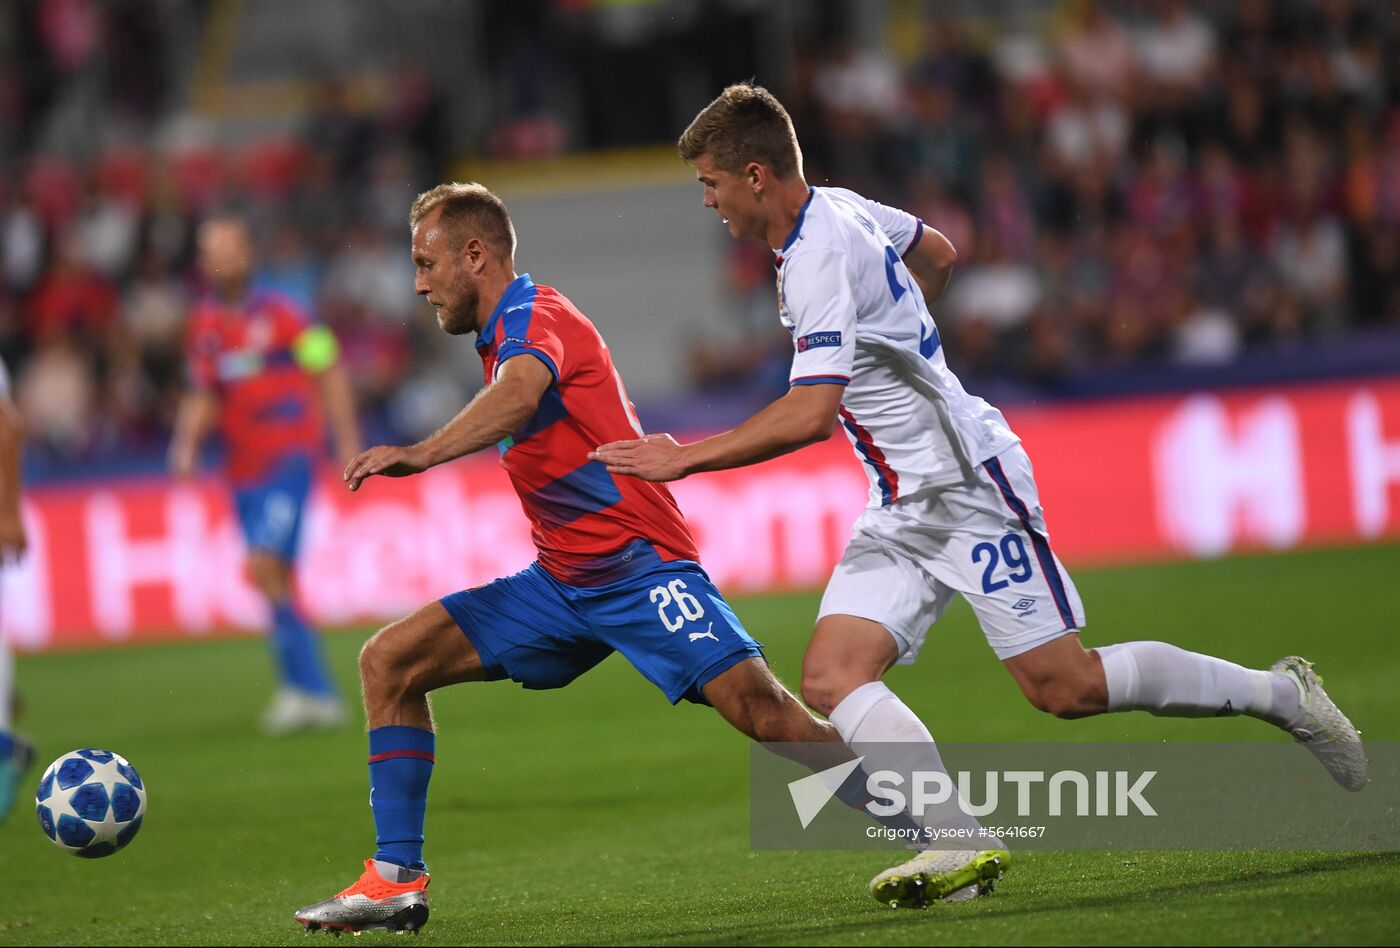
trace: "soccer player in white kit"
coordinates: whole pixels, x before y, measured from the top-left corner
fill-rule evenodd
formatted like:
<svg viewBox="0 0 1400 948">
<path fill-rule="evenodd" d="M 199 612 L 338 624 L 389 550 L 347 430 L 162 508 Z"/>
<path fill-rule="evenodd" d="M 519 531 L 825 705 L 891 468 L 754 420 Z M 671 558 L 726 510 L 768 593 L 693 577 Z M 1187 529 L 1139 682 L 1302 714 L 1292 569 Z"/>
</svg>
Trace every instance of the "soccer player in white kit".
<svg viewBox="0 0 1400 948">
<path fill-rule="evenodd" d="M 1078 638 L 1086 616 L 1074 584 L 1052 551 L 1029 458 L 998 409 L 964 390 L 946 364 L 937 328 L 928 310 L 949 280 L 957 252 L 945 237 L 916 218 L 843 189 L 809 187 L 802 174 L 801 153 L 788 113 L 765 88 L 732 85 L 699 114 L 679 140 L 681 156 L 694 167 L 705 198 L 735 238 L 764 240 L 775 251 L 780 317 L 794 338 L 790 391 L 729 432 L 681 446 L 667 434 L 602 446 L 594 454 L 614 472 L 660 481 L 751 464 L 824 440 L 839 423 L 870 481 L 870 500 L 826 589 L 803 667 L 801 694 L 860 752 L 877 755 L 881 744 L 919 742 L 926 766 L 945 771 L 930 732 L 880 679 L 893 664 L 914 662 L 932 625 L 957 593 L 969 601 L 992 648 L 1034 706 L 1064 719 L 1129 709 L 1190 718 L 1244 713 L 1284 728 L 1312 750 L 1342 786 L 1357 791 L 1366 783 L 1366 764 L 1356 729 L 1327 697 L 1309 663 L 1292 656 L 1259 671 L 1159 642 L 1131 642 L 1086 650 Z M 975 896 L 1011 864 L 1009 852 L 998 840 L 986 851 L 927 851 L 871 880 L 870 891 L 882 903 L 913 908 L 938 898 Z"/>
</svg>

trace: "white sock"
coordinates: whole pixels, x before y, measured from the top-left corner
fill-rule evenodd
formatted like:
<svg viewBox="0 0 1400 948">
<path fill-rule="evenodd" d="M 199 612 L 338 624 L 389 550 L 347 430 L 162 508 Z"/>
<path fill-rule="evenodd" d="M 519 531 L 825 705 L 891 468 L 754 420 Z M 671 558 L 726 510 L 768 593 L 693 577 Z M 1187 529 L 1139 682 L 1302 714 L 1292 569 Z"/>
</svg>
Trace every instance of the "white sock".
<svg viewBox="0 0 1400 948">
<path fill-rule="evenodd" d="M 380 877 L 389 882 L 400 883 L 412 881 L 423 874 L 423 870 L 415 870 L 406 868 L 393 863 L 384 862 L 376 859 L 374 863 L 375 868 Z"/>
<path fill-rule="evenodd" d="M 1203 717 L 1245 714 L 1282 727 L 1290 727 L 1299 712 L 1299 691 L 1287 678 L 1267 671 L 1249 669 L 1221 659 L 1181 649 L 1166 643 L 1149 641 L 1118 644 L 1096 648 L 1104 668 L 1108 694 L 1108 711 L 1144 710 L 1158 716 Z"/>
<path fill-rule="evenodd" d="M 12 725 L 14 662 L 13 655 L 7 642 L 0 634 L 0 732 L 10 732 Z"/>
<path fill-rule="evenodd" d="M 931 734 L 914 713 L 882 682 L 870 682 L 853 691 L 829 714 L 829 720 L 856 754 L 864 757 L 863 769 L 868 773 L 884 770 L 907 773 L 912 770 L 948 773 Z M 909 815 L 920 826 L 941 828 L 968 827 L 975 833 L 980 824 L 953 804 L 926 810 L 922 817 Z M 1002 842 L 995 837 L 980 837 L 973 835 L 966 849 L 1002 848 Z M 915 747 L 893 748 L 890 744 L 919 745 Z M 956 848 L 940 842 L 939 849 Z"/>
</svg>

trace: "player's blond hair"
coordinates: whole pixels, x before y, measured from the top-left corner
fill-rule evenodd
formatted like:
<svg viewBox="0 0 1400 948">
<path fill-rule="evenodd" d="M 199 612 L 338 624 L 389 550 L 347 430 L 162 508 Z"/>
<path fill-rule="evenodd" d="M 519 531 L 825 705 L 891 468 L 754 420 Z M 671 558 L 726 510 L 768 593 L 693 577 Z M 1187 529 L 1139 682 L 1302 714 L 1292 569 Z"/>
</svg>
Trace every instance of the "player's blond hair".
<svg viewBox="0 0 1400 948">
<path fill-rule="evenodd" d="M 515 230 L 505 203 L 485 186 L 474 182 L 444 183 L 418 195 L 410 208 L 409 217 L 410 228 L 414 228 L 435 209 L 442 208 L 440 224 L 452 242 L 454 250 L 459 249 L 474 235 L 507 259 L 513 260 L 517 244 Z"/>
<path fill-rule="evenodd" d="M 801 172 L 801 152 L 790 116 L 780 102 L 764 87 L 748 83 L 738 83 L 728 87 L 698 114 L 680 137 L 678 144 L 681 157 L 690 164 L 704 154 L 721 170 L 737 174 L 750 162 L 766 165 L 779 178 L 785 179 Z"/>
</svg>

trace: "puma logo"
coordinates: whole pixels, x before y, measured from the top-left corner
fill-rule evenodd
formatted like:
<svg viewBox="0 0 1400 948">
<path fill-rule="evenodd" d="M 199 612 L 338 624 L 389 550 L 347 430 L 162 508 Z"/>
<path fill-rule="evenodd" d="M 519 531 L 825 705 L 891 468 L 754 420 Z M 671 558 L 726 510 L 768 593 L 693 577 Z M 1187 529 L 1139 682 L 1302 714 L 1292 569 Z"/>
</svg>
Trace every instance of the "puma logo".
<svg viewBox="0 0 1400 948">
<path fill-rule="evenodd" d="M 704 632 L 694 632 L 689 634 L 689 641 L 693 643 L 698 640 L 707 637 L 718 642 L 718 638 L 712 631 L 712 621 Z"/>
</svg>

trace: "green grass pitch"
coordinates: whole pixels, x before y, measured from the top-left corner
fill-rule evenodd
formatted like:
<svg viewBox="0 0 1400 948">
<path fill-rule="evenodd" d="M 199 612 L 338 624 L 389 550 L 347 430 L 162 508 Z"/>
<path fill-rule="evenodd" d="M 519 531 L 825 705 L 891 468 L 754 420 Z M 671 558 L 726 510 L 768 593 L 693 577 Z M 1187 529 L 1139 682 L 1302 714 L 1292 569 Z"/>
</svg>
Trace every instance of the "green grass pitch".
<svg viewBox="0 0 1400 948">
<path fill-rule="evenodd" d="M 745 741 L 705 708 L 669 705 L 616 655 L 567 690 L 529 693 L 509 683 L 461 686 L 434 699 L 441 737 L 427 825 L 433 916 L 418 944 L 907 944 L 1394 943 L 1400 940 L 1400 854 L 1280 853 L 1025 853 L 992 897 L 922 912 L 891 912 L 867 897 L 864 884 L 891 859 L 880 853 L 752 853 L 747 844 L 747 753 Z M 62 854 L 43 837 L 25 798 L 0 831 L 0 944 L 304 944 L 292 910 L 349 884 L 373 847 L 363 736 L 356 731 L 273 740 L 257 737 L 253 727 L 270 690 L 263 643 L 251 638 L 211 642 L 26 658 L 17 669 L 29 710 L 21 724 L 40 745 L 42 762 L 84 745 L 118 750 L 138 767 L 149 787 L 149 811 L 140 837 L 115 857 L 90 862 Z M 1078 572 L 1089 619 L 1086 643 L 1159 638 L 1259 667 L 1294 651 L 1315 660 L 1333 695 L 1371 739 L 1400 740 L 1398 588 L 1400 545 Z M 1268 740 L 1267 727 L 1246 719 L 1173 721 L 1133 713 L 1065 723 L 1033 711 L 998 665 L 962 604 L 934 632 L 918 665 L 894 670 L 888 680 L 943 740 Z M 737 609 L 783 676 L 793 683 L 818 599 L 811 594 L 736 600 Z M 350 689 L 362 630 L 327 637 L 341 682 Z M 1318 766 L 1300 749 L 1299 767 Z"/>
</svg>

